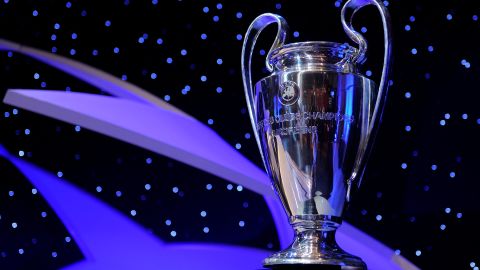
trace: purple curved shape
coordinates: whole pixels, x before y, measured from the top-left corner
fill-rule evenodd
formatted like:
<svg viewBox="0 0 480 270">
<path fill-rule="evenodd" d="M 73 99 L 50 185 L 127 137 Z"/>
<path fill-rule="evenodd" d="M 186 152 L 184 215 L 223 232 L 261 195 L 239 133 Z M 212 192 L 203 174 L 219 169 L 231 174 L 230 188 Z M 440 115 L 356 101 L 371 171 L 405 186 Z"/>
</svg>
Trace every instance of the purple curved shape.
<svg viewBox="0 0 480 270">
<path fill-rule="evenodd" d="M 25 90 L 9 90 L 3 102 L 70 123 L 75 124 L 153 151 L 180 161 L 197 168 L 244 186 L 257 193 L 271 197 L 275 196 L 268 178 L 265 173 L 242 156 L 231 146 L 224 141 L 212 130 L 196 121 L 157 107 L 148 106 L 134 101 L 106 96 L 82 93 L 70 93 L 61 91 Z"/>
<path fill-rule="evenodd" d="M 59 69 L 81 80 L 90 84 L 111 95 L 166 109 L 187 117 L 192 117 L 184 112 L 147 91 L 131 83 L 122 80 L 106 72 L 72 59 L 27 46 L 4 39 L 0 39 L 0 50 L 6 50 L 24 54 L 44 63 Z"/>
<path fill-rule="evenodd" d="M 281 246 L 286 247 L 291 243 L 293 233 L 280 202 L 274 193 L 267 175 L 222 139 L 212 130 L 194 119 L 187 118 L 170 111 L 129 100 L 99 95 L 80 93 L 69 93 L 61 91 L 35 90 L 9 90 L 4 99 L 5 103 L 12 105 L 70 123 L 75 124 L 169 157 L 243 186 L 263 196 L 271 211 L 277 230 Z"/>
<path fill-rule="evenodd" d="M 39 191 L 62 220 L 83 253 L 86 260 L 67 266 L 64 270 L 129 269 L 153 270 L 164 269 L 207 269 L 218 270 L 227 268 L 235 270 L 256 269 L 260 268 L 262 259 L 267 256 L 269 252 L 265 250 L 227 245 L 198 243 L 178 244 L 166 244 L 147 230 L 123 214 L 69 183 L 33 165 L 18 158 L 12 157 L 0 144 L 0 155 L 11 161 Z"/>
</svg>

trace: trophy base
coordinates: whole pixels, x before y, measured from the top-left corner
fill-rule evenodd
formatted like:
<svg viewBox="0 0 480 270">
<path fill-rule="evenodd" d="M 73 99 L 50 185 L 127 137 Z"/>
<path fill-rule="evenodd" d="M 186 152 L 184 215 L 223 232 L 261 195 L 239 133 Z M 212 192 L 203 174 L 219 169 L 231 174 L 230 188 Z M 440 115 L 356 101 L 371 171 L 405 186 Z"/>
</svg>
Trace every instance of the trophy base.
<svg viewBox="0 0 480 270">
<path fill-rule="evenodd" d="M 340 225 L 329 222 L 329 226 L 325 226 L 324 222 L 319 226 L 312 227 L 310 226 L 306 227 L 304 221 L 300 224 L 294 224 L 295 232 L 295 238 L 293 244 L 288 248 L 282 251 L 276 253 L 265 259 L 263 263 L 264 267 L 274 269 L 316 269 L 321 270 L 325 269 L 360 270 L 366 270 L 367 266 L 361 259 L 342 250 L 337 244 L 335 240 L 335 236 L 336 228 Z"/>
</svg>

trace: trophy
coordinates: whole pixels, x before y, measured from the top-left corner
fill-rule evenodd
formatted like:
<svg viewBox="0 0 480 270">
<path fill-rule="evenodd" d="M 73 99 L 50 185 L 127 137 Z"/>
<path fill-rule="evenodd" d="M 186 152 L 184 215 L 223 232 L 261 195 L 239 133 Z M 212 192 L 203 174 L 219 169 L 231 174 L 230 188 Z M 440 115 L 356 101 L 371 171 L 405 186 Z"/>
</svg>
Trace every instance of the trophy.
<svg viewBox="0 0 480 270">
<path fill-rule="evenodd" d="M 348 36 L 358 45 L 358 49 L 348 45 L 332 42 L 314 41 L 285 44 L 288 25 L 283 17 L 269 13 L 261 15 L 254 20 L 246 33 L 242 51 L 242 75 L 250 118 L 265 168 L 288 215 L 295 234 L 294 240 L 290 247 L 272 255 L 264 260 L 264 266 L 274 268 L 281 266 L 304 265 L 331 266 L 341 269 L 366 269 L 366 265 L 361 259 L 342 250 L 336 243 L 335 233 L 342 221 L 342 212 L 351 199 L 351 193 L 358 189 L 372 142 L 380 121 L 387 93 L 389 64 L 391 51 L 391 32 L 388 12 L 380 0 L 348 0 L 341 10 L 341 23 Z M 352 27 L 353 16 L 358 10 L 367 5 L 374 5 L 381 14 L 384 33 L 384 53 L 381 80 L 377 89 L 375 83 L 358 72 L 357 65 L 363 63 L 368 44 L 363 36 Z M 266 67 L 272 73 L 253 85 L 251 77 L 252 53 L 259 34 L 271 23 L 276 23 L 278 27 L 275 40 L 266 58 Z"/>
</svg>

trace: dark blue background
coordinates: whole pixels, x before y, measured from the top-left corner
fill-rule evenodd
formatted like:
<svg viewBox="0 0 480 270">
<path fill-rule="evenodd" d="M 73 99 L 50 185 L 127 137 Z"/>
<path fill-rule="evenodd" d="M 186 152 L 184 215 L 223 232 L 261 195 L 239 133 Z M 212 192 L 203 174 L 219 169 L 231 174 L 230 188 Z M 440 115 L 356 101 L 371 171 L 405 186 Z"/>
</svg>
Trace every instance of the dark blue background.
<svg viewBox="0 0 480 270">
<path fill-rule="evenodd" d="M 480 264 L 479 234 L 480 218 L 478 169 L 480 132 L 479 85 L 480 48 L 476 39 L 480 33 L 480 3 L 465 1 L 394 1 L 388 3 L 394 30 L 394 51 L 393 82 L 381 129 L 359 193 L 345 215 L 348 221 L 391 247 L 423 269 L 469 269 L 472 262 Z M 243 40 L 236 39 L 238 34 L 244 35 L 250 22 L 262 12 L 277 12 L 286 18 L 292 31 L 298 31 L 300 36 L 289 41 L 324 40 L 348 42 L 340 24 L 340 10 L 334 1 L 131 1 L 70 1 L 12 1 L 0 1 L 0 37 L 76 59 L 128 80 L 162 98 L 168 95 L 171 103 L 205 123 L 213 119 L 211 127 L 240 152 L 261 166 L 259 155 L 251 133 L 250 122 L 247 115 L 240 73 L 240 53 Z M 271 217 L 262 198 L 247 190 L 227 189 L 228 182 L 175 161 L 83 129 L 77 132 L 74 126 L 21 110 L 14 114 L 14 108 L 2 104 L 0 110 L 0 141 L 11 153 L 26 152 L 23 158 L 67 179 L 129 215 L 133 208 L 138 214 L 132 218 L 166 241 L 214 241 L 277 250 L 279 246 Z M 7 161 L 0 159 L 0 269 L 57 269 L 81 260 L 83 256 L 74 241 L 65 242 L 68 232 L 40 194 L 32 195 L 32 185 Z M 31 88 L 96 93 L 100 91 L 64 73 L 16 53 L 0 52 L 0 90 L 3 95 L 8 88 Z M 367 62 L 362 71 L 372 71 L 374 80 L 378 81 L 381 66 L 382 36 L 379 17 L 373 8 L 365 8 L 354 21 L 357 29 L 365 28 L 370 47 Z M 262 37 L 259 49 L 268 50 L 273 32 Z M 256 77 L 260 79 L 263 56 L 257 51 Z M 200 211 L 207 211 L 207 217 L 201 217 Z M 200 80 L 201 75 L 207 76 L 206 83 Z M 13 221 L 19 224 L 16 230 L 11 225 Z M 170 235 L 171 230 L 176 230 L 176 238 Z M 117 189 L 123 192 L 121 197 L 116 196 Z M 245 227 L 239 227 L 239 221 L 245 221 Z M 116 46 L 121 50 L 118 54 L 113 53 Z M 181 192 L 171 192 L 177 186 Z M 205 189 L 211 183 L 212 190 Z"/>
</svg>

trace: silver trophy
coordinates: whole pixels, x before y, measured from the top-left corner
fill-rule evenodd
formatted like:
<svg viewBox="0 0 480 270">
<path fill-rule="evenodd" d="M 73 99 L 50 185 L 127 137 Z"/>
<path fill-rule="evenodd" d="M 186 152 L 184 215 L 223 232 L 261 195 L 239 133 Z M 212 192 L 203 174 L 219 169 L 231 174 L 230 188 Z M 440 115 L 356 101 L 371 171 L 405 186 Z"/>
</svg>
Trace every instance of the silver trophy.
<svg viewBox="0 0 480 270">
<path fill-rule="evenodd" d="M 346 33 L 358 45 L 358 49 L 345 44 L 317 41 L 285 44 L 288 24 L 281 16 L 269 13 L 261 15 L 252 22 L 246 34 L 242 51 L 242 75 L 251 122 L 266 170 L 272 180 L 274 187 L 286 210 L 295 232 L 295 237 L 291 246 L 265 259 L 264 264 L 267 268 L 288 265 L 325 265 L 336 266 L 342 269 L 366 269 L 366 265 L 360 258 L 347 253 L 338 246 L 335 239 L 335 233 L 342 221 L 342 213 L 353 192 L 360 184 L 367 157 L 384 107 L 388 84 L 388 76 L 391 47 L 391 32 L 388 12 L 380 0 L 351 0 L 346 2 L 341 12 L 341 22 Z M 351 22 L 354 14 L 365 5 L 374 5 L 381 14 L 384 32 L 384 53 L 382 74 L 379 88 L 374 87 L 376 83 L 357 72 L 357 64 L 364 61 L 368 43 L 361 34 L 353 29 Z M 266 67 L 272 74 L 262 79 L 253 86 L 251 79 L 251 67 L 252 53 L 257 39 L 262 29 L 275 22 L 278 26 L 276 38 L 266 58 Z"/>
</svg>

